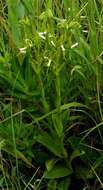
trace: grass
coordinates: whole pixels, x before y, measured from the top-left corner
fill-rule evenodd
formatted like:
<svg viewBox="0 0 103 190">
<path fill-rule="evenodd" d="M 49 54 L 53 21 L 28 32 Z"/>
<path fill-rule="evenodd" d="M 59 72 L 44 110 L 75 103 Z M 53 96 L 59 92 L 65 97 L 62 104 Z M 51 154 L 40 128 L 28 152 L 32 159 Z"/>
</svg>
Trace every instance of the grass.
<svg viewBox="0 0 103 190">
<path fill-rule="evenodd" d="M 103 35 L 103 28 L 102 24 L 103 18 L 103 5 L 102 0 L 82 0 L 78 1 L 56 0 L 55 1 L 49 0 L 12 0 L 4 1 L 0 0 L 0 189 L 15 190 L 66 190 L 70 189 L 83 190 L 99 190 L 103 188 L 103 147 L 103 92 L 102 78 L 103 72 L 103 49 L 102 45 Z"/>
</svg>

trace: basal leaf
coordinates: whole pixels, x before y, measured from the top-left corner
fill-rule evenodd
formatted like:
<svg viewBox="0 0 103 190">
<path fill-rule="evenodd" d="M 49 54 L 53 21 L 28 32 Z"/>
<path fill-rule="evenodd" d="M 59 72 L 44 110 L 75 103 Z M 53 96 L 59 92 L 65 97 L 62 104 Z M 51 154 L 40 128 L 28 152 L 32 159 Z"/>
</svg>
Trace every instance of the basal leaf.
<svg viewBox="0 0 103 190">
<path fill-rule="evenodd" d="M 61 158 L 67 157 L 67 154 L 65 150 L 62 141 L 61 143 L 61 139 L 59 139 L 56 135 L 56 138 L 54 138 L 46 132 L 43 132 L 39 133 L 37 137 L 37 141 L 43 145 L 47 148 L 53 153 L 57 156 Z"/>
<path fill-rule="evenodd" d="M 53 167 L 50 171 L 46 171 L 44 175 L 44 177 L 50 179 L 61 178 L 72 174 L 72 173 L 71 169 L 67 168 L 63 165 L 57 165 Z"/>
</svg>

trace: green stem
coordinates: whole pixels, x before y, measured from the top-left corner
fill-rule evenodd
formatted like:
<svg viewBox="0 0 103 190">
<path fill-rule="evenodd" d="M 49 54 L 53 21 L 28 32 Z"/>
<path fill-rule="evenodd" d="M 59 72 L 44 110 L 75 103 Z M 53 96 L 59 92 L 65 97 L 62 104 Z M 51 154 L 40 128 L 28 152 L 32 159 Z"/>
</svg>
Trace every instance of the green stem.
<svg viewBox="0 0 103 190">
<path fill-rule="evenodd" d="M 44 109 L 45 113 L 48 113 L 49 111 L 49 106 L 46 99 L 45 94 L 45 92 L 42 80 L 40 74 L 39 75 L 39 85 L 41 90 L 42 102 Z"/>
</svg>

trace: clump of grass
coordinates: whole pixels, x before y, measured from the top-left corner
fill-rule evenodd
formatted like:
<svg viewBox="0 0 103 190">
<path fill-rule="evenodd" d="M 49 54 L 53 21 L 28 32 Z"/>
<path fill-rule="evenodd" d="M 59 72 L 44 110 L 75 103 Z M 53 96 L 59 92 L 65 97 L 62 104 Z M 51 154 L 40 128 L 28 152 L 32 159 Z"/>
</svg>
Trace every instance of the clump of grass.
<svg viewBox="0 0 103 190">
<path fill-rule="evenodd" d="M 43 1 L 27 0 L 18 1 L 9 0 L 5 2 L 1 0 L 0 3 L 0 91 L 0 160 L 0 170 L 1 174 L 0 183 L 0 188 L 13 189 L 43 189 L 56 190 L 79 189 L 99 189 L 103 187 L 102 180 L 102 147 L 103 143 L 102 132 L 103 118 L 102 107 L 102 93 L 103 89 L 102 84 L 102 57 L 103 53 L 102 46 L 103 33 L 102 28 L 102 20 L 103 14 L 102 1 L 94 0 L 77 1 L 55 0 L 56 1 L 47 0 Z"/>
</svg>

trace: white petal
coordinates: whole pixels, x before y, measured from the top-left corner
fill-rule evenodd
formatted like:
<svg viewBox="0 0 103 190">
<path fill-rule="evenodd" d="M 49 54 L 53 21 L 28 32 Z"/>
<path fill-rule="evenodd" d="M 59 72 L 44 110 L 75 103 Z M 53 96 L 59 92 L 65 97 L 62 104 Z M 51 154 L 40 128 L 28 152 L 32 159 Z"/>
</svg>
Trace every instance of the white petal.
<svg viewBox="0 0 103 190">
<path fill-rule="evenodd" d="M 63 45 L 61 45 L 62 52 L 63 51 L 65 51 L 65 49 Z"/>
<path fill-rule="evenodd" d="M 71 46 L 71 50 L 72 49 L 78 46 L 78 42 L 74 44 Z"/>
<path fill-rule="evenodd" d="M 55 48 L 55 45 L 53 41 L 51 41 L 51 43 Z"/>
</svg>

